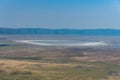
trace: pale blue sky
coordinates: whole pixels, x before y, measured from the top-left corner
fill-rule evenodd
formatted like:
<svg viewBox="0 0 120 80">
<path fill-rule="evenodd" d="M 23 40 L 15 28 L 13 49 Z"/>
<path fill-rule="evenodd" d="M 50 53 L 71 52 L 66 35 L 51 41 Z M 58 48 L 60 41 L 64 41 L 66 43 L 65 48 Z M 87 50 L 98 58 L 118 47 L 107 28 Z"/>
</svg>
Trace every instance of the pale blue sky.
<svg viewBox="0 0 120 80">
<path fill-rule="evenodd" d="M 46 28 L 120 28 L 120 0 L 0 0 L 0 27 L 29 27 Z"/>
</svg>

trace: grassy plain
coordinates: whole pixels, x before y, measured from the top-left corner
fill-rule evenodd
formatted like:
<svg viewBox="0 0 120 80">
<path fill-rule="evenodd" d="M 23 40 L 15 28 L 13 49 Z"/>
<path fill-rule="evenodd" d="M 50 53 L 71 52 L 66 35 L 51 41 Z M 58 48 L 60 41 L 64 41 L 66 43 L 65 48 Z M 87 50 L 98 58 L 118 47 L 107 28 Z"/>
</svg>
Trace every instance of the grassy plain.
<svg viewBox="0 0 120 80">
<path fill-rule="evenodd" d="M 0 47 L 0 80 L 120 80 L 120 51 L 118 48 L 117 50 L 113 49 L 105 49 L 99 48 L 101 49 L 91 48 L 83 48 L 85 49 L 73 47 L 69 48 L 47 48 L 39 46 L 32 45 L 19 43 L 13 43 L 8 41 L 7 44 L 11 44 L 9 45 Z"/>
</svg>

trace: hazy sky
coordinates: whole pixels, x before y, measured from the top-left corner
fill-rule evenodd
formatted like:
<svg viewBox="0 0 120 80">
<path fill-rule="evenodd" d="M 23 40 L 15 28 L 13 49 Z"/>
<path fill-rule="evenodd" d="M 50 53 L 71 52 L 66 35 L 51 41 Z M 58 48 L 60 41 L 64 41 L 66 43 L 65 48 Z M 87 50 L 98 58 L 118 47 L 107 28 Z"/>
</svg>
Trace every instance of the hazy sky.
<svg viewBox="0 0 120 80">
<path fill-rule="evenodd" d="M 120 0 L 0 0 L 0 27 L 31 27 L 48 28 L 120 28 Z"/>
</svg>

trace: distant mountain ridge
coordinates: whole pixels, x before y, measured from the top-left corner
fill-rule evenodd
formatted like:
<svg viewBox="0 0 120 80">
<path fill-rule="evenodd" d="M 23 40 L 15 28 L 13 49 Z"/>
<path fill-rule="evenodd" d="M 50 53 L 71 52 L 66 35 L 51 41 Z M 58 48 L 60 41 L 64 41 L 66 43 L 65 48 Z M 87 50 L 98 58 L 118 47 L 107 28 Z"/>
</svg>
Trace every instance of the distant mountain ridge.
<svg viewBox="0 0 120 80">
<path fill-rule="evenodd" d="M 72 34 L 75 35 L 73 34 L 78 35 L 120 35 L 120 29 L 52 29 L 38 28 L 0 28 L 0 34 L 10 34 L 8 35 L 13 34 Z"/>
</svg>

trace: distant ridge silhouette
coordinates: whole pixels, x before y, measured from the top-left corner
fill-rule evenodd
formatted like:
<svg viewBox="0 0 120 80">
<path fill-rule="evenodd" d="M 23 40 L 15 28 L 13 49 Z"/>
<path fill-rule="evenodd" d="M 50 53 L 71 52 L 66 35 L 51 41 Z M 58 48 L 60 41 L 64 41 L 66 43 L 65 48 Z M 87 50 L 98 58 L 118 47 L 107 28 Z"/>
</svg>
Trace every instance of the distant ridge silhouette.
<svg viewBox="0 0 120 80">
<path fill-rule="evenodd" d="M 39 28 L 0 28 L 0 34 L 66 34 L 64 35 L 68 34 L 72 34 L 75 35 L 73 34 L 78 35 L 115 35 L 113 36 L 118 35 L 120 35 L 120 29 L 53 29 Z"/>
</svg>

